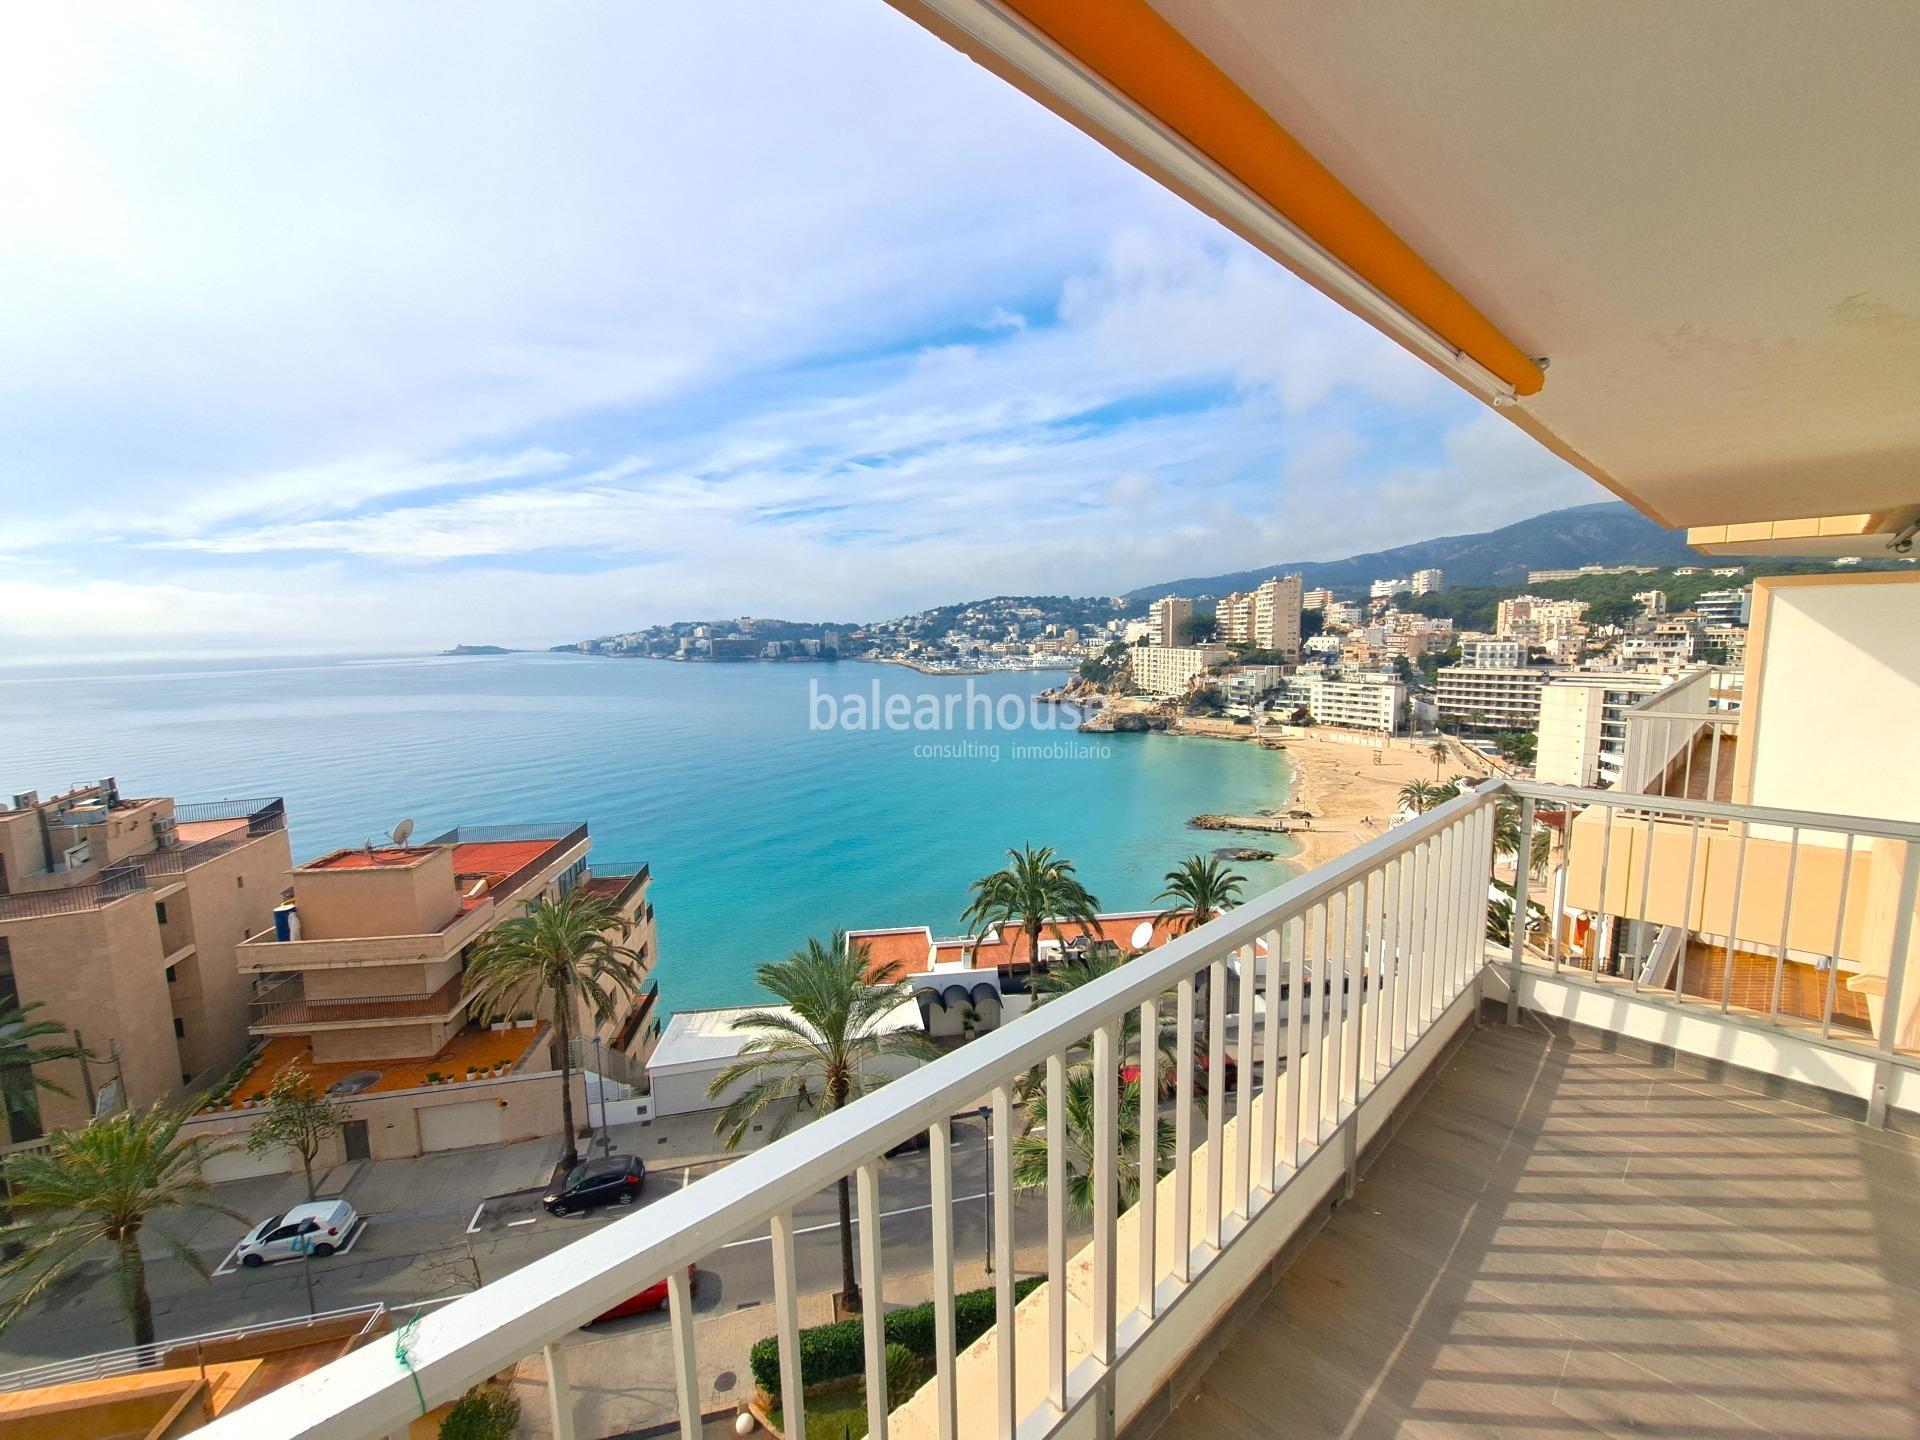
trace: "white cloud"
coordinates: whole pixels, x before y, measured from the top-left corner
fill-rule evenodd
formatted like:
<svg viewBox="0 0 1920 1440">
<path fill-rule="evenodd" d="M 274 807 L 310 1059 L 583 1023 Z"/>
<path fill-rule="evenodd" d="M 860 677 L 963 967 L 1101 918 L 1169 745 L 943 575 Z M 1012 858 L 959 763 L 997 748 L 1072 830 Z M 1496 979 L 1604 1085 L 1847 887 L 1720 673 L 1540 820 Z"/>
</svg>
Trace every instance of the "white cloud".
<svg viewBox="0 0 1920 1440">
<path fill-rule="evenodd" d="M 1593 488 L 1391 344 L 886 8 L 850 0 L 771 8 L 736 0 L 711 7 L 455 8 L 343 5 L 296 11 L 145 6 L 106 26 L 43 8 L 28 43 L 0 56 L 0 127 L 39 142 L 0 151 L 0 192 L 20 197 L 34 224 L 0 229 L 0 482 L 8 491 L 0 543 L 37 563 L 0 581 L 1 639 L 143 637 L 280 648 L 550 641 L 696 612 L 868 618 L 995 590 L 1128 588 L 1162 578 L 1375 548 L 1597 496 Z"/>
</svg>

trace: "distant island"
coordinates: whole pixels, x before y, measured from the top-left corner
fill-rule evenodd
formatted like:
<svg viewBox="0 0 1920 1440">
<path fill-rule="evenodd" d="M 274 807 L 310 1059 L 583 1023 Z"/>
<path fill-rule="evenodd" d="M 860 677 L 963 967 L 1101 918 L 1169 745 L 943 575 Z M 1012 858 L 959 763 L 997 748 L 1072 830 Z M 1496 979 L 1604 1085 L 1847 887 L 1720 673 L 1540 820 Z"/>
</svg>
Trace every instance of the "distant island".
<svg viewBox="0 0 1920 1440">
<path fill-rule="evenodd" d="M 468 656 L 499 655 L 520 653 L 510 648 L 492 645 L 477 645 L 461 644 L 440 653 L 444 656 Z"/>
</svg>

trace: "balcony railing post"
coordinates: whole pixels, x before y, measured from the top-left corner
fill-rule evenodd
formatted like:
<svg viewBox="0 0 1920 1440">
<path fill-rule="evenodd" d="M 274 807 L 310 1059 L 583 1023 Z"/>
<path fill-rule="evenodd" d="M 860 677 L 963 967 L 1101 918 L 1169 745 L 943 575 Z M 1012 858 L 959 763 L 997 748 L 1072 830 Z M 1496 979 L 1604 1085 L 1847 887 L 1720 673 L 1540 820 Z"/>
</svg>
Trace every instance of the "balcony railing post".
<svg viewBox="0 0 1920 1440">
<path fill-rule="evenodd" d="M 576 1440 L 572 1396 L 564 1347 L 557 1345 L 547 1345 L 543 1352 L 547 1374 L 549 1415 L 553 1440 Z"/>
<path fill-rule="evenodd" d="M 1530 918 L 1531 867 L 1532 839 L 1535 814 L 1535 800 L 1529 796 L 1520 800 L 1518 834 L 1518 852 L 1515 860 L 1514 903 L 1510 924 L 1508 1025 L 1515 1025 L 1519 1022 L 1522 966 L 1527 928 Z"/>
<path fill-rule="evenodd" d="M 1914 930 L 1914 910 L 1920 895 L 1920 842 L 1906 842 L 1894 922 L 1880 1030 L 1873 1091 L 1868 1104 L 1868 1123 L 1876 1128 L 1885 1128 L 1894 1074 L 1894 1056 L 1901 1024 L 1901 1011 Z"/>
</svg>

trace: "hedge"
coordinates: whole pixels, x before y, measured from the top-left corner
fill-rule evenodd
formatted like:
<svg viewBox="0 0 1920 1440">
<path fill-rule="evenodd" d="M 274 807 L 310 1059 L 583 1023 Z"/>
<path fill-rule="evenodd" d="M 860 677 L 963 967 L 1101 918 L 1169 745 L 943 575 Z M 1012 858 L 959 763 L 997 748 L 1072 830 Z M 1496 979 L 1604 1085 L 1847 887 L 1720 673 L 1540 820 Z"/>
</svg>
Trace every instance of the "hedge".
<svg viewBox="0 0 1920 1440">
<path fill-rule="evenodd" d="M 863 1320 L 847 1318 L 800 1331 L 801 1385 L 808 1386 L 856 1375 L 865 1370 Z M 902 1345 L 921 1359 L 933 1356 L 935 1346 L 933 1301 L 889 1311 L 884 1315 L 883 1332 L 887 1343 Z M 955 1298 L 956 1349 L 965 1349 L 994 1326 L 997 1318 L 996 1293 L 992 1286 L 959 1294 Z M 780 1364 L 778 1336 L 769 1336 L 753 1344 L 748 1358 L 754 1380 L 766 1395 L 780 1395 Z M 1044 1281 L 1044 1277 L 1030 1277 L 1015 1283 L 1016 1303 Z"/>
</svg>

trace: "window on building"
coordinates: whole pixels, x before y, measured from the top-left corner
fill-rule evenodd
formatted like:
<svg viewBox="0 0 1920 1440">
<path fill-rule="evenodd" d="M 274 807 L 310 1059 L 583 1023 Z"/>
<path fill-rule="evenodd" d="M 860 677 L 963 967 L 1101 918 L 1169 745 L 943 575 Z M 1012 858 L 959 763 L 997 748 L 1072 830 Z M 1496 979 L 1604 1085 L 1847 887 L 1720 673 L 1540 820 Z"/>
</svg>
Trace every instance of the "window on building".
<svg viewBox="0 0 1920 1440">
<path fill-rule="evenodd" d="M 155 907 L 156 920 L 159 925 L 164 926 L 168 923 L 167 909 L 165 902 L 156 902 Z"/>
<path fill-rule="evenodd" d="M 185 1034 L 185 1029 L 183 1019 L 174 1016 L 173 1023 L 174 1032 L 177 1038 L 184 1038 Z"/>
<path fill-rule="evenodd" d="M 244 889 L 244 876 L 236 876 L 236 889 Z"/>
<path fill-rule="evenodd" d="M 169 965 L 165 971 L 165 976 L 167 984 L 174 984 L 177 980 L 177 967 Z"/>
</svg>

